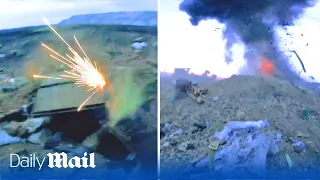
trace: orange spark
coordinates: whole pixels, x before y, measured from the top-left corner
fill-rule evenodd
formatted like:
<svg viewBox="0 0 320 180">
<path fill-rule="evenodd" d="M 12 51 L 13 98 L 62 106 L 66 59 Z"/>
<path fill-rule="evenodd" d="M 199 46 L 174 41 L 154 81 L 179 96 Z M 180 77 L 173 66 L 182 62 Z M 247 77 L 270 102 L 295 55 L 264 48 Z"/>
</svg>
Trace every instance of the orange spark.
<svg viewBox="0 0 320 180">
<path fill-rule="evenodd" d="M 73 80 L 78 87 L 87 86 L 89 91 L 96 89 L 78 108 L 78 111 L 80 111 L 87 101 L 96 93 L 100 90 L 104 90 L 105 86 L 111 85 L 102 75 L 98 67 L 97 66 L 95 61 L 92 63 L 82 48 L 75 36 L 73 36 L 78 46 L 82 52 L 84 56 L 81 57 L 78 52 L 75 51 L 58 33 L 43 17 L 44 21 L 50 28 L 66 45 L 68 49 L 73 55 L 66 54 L 66 57 L 61 55 L 48 46 L 42 43 L 42 46 L 49 50 L 51 52 L 50 57 L 64 64 L 71 69 L 69 71 L 65 70 L 59 77 L 51 77 L 40 75 L 33 75 L 34 78 L 41 78 L 64 79 L 69 79 Z"/>
</svg>

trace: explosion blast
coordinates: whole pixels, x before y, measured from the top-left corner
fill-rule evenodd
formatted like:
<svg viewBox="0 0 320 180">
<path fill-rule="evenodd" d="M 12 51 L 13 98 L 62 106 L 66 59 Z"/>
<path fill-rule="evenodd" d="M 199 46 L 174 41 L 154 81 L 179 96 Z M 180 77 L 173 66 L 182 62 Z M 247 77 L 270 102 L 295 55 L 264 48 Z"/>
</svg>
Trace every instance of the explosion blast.
<svg viewBox="0 0 320 180">
<path fill-rule="evenodd" d="M 226 25 L 223 35 L 226 41 L 226 51 L 225 58 L 228 63 L 232 61 L 232 54 L 230 50 L 238 41 L 242 41 L 246 46 L 245 58 L 249 67 L 256 58 L 259 61 L 264 58 L 272 60 L 277 68 L 289 79 L 294 79 L 298 78 L 287 65 L 288 58 L 279 49 L 276 36 L 275 35 L 275 28 L 280 26 L 284 28 L 293 24 L 295 20 L 297 20 L 307 8 L 314 6 L 317 1 L 315 0 L 234 0 L 183 0 L 179 8 L 182 11 L 187 13 L 190 17 L 190 21 L 192 25 L 197 26 L 200 21 L 210 19 L 215 19 Z"/>
</svg>

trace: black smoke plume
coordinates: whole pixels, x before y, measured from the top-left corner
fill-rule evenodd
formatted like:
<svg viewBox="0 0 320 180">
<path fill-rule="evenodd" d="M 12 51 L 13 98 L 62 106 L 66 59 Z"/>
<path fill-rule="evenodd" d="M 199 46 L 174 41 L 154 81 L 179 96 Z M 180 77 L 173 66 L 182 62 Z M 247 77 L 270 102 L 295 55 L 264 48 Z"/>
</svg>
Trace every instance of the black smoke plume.
<svg viewBox="0 0 320 180">
<path fill-rule="evenodd" d="M 190 21 L 193 25 L 197 26 L 200 21 L 210 19 L 215 19 L 227 26 L 223 33 L 224 37 L 227 41 L 226 46 L 227 50 L 231 48 L 234 43 L 239 39 L 246 44 L 247 50 L 245 57 L 249 64 L 254 63 L 254 59 L 259 57 L 264 56 L 271 60 L 273 60 L 278 69 L 288 78 L 295 76 L 287 65 L 287 59 L 279 49 L 277 46 L 277 40 L 274 34 L 274 26 L 289 26 L 303 13 L 306 8 L 314 6 L 317 0 L 183 0 L 179 7 L 181 11 L 186 12 L 190 17 Z M 226 52 L 226 62 L 231 61 L 231 52 Z"/>
</svg>

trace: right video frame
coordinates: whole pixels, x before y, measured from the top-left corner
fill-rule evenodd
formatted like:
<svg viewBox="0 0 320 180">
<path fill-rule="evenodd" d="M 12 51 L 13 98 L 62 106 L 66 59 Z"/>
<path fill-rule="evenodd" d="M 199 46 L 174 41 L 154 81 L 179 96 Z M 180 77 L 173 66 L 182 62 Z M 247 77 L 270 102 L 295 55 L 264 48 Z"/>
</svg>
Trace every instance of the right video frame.
<svg viewBox="0 0 320 180">
<path fill-rule="evenodd" d="M 159 11 L 159 35 L 160 39 L 158 48 L 160 77 L 160 172 L 161 177 L 196 178 L 275 178 L 302 177 L 316 175 L 320 168 L 318 155 L 320 151 L 320 93 L 319 89 L 320 75 L 314 58 L 320 37 L 316 32 L 320 29 L 317 12 L 320 8 L 320 2 L 304 0 L 298 2 L 290 0 L 282 1 L 269 0 L 265 1 L 257 1 L 183 0 L 177 1 L 161 0 Z"/>
</svg>

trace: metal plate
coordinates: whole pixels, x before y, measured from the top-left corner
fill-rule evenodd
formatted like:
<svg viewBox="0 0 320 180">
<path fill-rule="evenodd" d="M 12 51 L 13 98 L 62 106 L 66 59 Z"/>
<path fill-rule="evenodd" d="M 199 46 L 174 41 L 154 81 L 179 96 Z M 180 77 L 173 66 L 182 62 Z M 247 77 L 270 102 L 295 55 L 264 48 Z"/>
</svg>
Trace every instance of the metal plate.
<svg viewBox="0 0 320 180">
<path fill-rule="evenodd" d="M 86 87 L 79 87 L 72 83 L 67 83 L 65 84 L 59 84 L 46 87 L 39 89 L 37 93 L 32 115 L 35 116 L 45 115 L 64 112 L 76 111 L 79 105 L 83 103 L 93 92 L 94 90 L 88 92 Z M 105 100 L 103 92 L 98 92 L 88 100 L 83 109 L 87 109 L 104 106 L 105 104 Z"/>
<path fill-rule="evenodd" d="M 44 87 L 51 86 L 59 84 L 68 83 L 69 83 L 73 82 L 69 79 L 44 79 L 40 78 L 42 79 L 38 78 L 40 79 L 36 79 L 41 81 L 41 85 L 39 86 Z M 52 77 L 60 77 L 60 75 L 64 72 L 54 72 L 56 73 L 52 73 L 45 76 Z"/>
<path fill-rule="evenodd" d="M 218 150 L 219 146 L 220 146 L 220 142 L 218 141 L 214 141 L 210 143 L 209 148 L 213 150 Z"/>
</svg>

